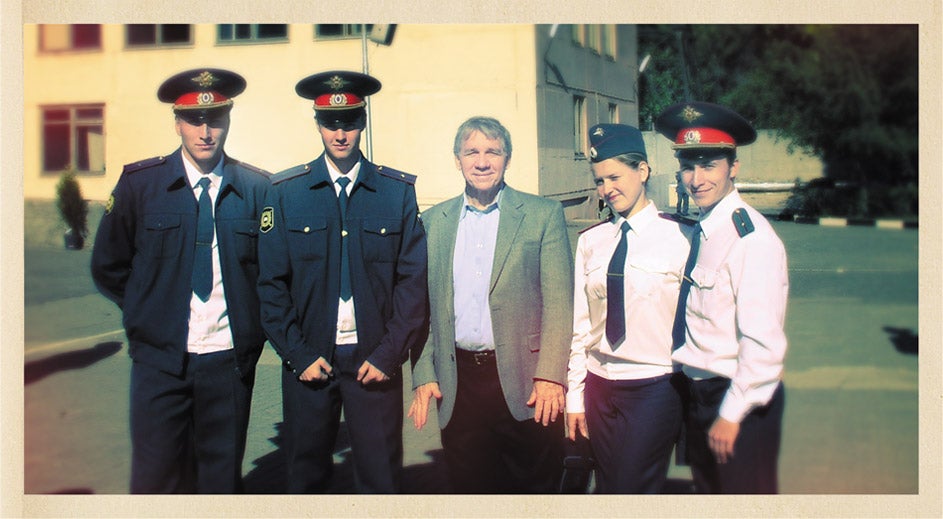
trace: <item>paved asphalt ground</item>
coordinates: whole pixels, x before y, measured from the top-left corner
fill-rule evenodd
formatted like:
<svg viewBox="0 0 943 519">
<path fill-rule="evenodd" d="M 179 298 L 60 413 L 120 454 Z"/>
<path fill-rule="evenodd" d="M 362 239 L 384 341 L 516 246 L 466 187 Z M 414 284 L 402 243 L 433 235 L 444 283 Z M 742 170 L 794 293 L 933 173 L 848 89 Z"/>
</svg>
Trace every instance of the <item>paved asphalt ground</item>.
<svg viewBox="0 0 943 519">
<path fill-rule="evenodd" d="M 780 468 L 782 494 L 917 494 L 918 489 L 918 232 L 911 230 L 889 230 L 858 227 L 834 228 L 788 223 L 774 223 L 788 251 L 791 289 L 787 320 L 786 403 Z M 25 250 L 25 381 L 24 494 L 126 494 L 129 480 L 128 389 L 130 365 L 118 309 L 95 291 L 88 273 L 90 250 L 70 251 L 54 248 Z M 244 470 L 248 492 L 277 495 L 283 487 L 280 427 L 282 421 L 278 358 L 268 346 L 258 368 Z M 407 493 L 433 494 L 442 492 L 441 449 L 433 416 L 429 426 L 418 432 L 404 419 L 405 489 Z M 335 494 L 351 493 L 353 482 L 343 430 L 337 446 Z M 678 466 L 671 468 L 672 492 L 684 493 L 690 486 L 690 471 Z M 755 515 L 777 510 L 777 504 L 754 508 Z M 877 515 L 895 515 L 895 508 L 877 509 Z M 574 244 L 579 224 L 570 225 Z"/>
</svg>

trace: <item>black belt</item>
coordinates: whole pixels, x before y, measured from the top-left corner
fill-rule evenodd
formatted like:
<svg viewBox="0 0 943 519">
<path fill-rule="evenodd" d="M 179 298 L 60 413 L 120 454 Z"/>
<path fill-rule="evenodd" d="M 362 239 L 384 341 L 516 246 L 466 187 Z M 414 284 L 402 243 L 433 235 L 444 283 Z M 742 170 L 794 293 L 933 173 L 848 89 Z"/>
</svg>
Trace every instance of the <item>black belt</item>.
<svg viewBox="0 0 943 519">
<path fill-rule="evenodd" d="M 471 362 L 479 366 L 494 362 L 496 358 L 494 350 L 476 351 L 472 351 L 456 348 L 456 359 L 461 362 Z"/>
</svg>

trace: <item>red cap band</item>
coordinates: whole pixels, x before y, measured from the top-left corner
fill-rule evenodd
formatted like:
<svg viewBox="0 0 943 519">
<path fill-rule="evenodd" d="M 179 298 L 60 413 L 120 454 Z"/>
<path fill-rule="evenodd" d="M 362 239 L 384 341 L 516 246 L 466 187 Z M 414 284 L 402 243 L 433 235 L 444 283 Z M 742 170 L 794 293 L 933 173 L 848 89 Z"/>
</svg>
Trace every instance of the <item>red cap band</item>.
<svg viewBox="0 0 943 519">
<path fill-rule="evenodd" d="M 315 110 L 348 109 L 364 106 L 364 101 L 359 97 L 350 93 L 329 93 L 318 96 L 315 100 L 314 105 Z"/>
<path fill-rule="evenodd" d="M 687 128 L 682 128 L 678 133 L 675 140 L 675 148 L 684 147 L 696 148 L 697 147 L 736 147 L 736 143 L 733 137 L 729 134 L 718 129 L 702 127 L 691 127 Z"/>
<path fill-rule="evenodd" d="M 222 105 L 231 102 L 230 100 L 217 92 L 213 91 L 198 91 L 196 92 L 190 92 L 180 96 L 174 103 L 174 109 L 204 108 L 209 108 Z"/>
</svg>

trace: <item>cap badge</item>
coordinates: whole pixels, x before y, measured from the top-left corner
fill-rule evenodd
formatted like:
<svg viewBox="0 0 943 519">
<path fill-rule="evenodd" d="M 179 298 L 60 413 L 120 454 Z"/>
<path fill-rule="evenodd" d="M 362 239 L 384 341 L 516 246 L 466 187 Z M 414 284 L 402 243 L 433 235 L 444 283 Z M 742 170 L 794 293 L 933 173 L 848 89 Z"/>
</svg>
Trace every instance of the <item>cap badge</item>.
<svg viewBox="0 0 943 519">
<path fill-rule="evenodd" d="M 684 140 L 685 144 L 696 144 L 701 142 L 701 135 L 699 131 L 695 130 L 688 130 L 684 135 Z"/>
<path fill-rule="evenodd" d="M 197 97 L 197 103 L 201 105 L 211 104 L 214 100 L 213 94 L 209 92 L 200 92 Z"/>
<path fill-rule="evenodd" d="M 605 133 L 603 129 L 602 127 L 598 128 L 593 132 L 593 136 L 603 136 Z"/>
<path fill-rule="evenodd" d="M 217 78 L 208 71 L 203 71 L 200 75 L 190 79 L 202 88 L 207 88 L 211 86 L 217 82 Z"/>
<path fill-rule="evenodd" d="M 331 106 L 342 106 L 347 105 L 347 97 L 343 94 L 337 93 L 330 96 L 330 100 L 329 101 Z"/>
<path fill-rule="evenodd" d="M 598 156 L 598 153 L 595 147 L 591 147 L 589 151 L 590 156 L 593 160 L 594 159 Z"/>
<path fill-rule="evenodd" d="M 346 86 L 349 82 L 337 75 L 330 78 L 326 83 L 331 89 L 336 91 L 340 90 Z"/>
<path fill-rule="evenodd" d="M 692 106 L 688 105 L 684 109 L 681 115 L 688 123 L 692 122 L 702 116 L 703 114 L 694 109 Z"/>
</svg>

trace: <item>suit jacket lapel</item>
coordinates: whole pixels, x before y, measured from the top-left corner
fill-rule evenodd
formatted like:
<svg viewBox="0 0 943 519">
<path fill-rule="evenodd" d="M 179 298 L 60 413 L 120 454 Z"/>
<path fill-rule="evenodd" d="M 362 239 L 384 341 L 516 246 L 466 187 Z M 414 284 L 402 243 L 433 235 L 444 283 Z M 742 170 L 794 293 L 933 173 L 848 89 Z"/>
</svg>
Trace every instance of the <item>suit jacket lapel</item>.
<svg viewBox="0 0 943 519">
<path fill-rule="evenodd" d="M 452 269 L 458 225 L 462 207 L 463 197 L 459 196 L 444 206 L 440 214 L 430 215 L 433 219 L 433 225 L 441 226 L 441 231 L 430 235 L 430 237 L 439 237 L 437 243 L 429 243 L 429 250 L 436 255 L 434 259 L 437 268 L 434 276 L 430 277 L 430 282 L 441 288 L 444 297 L 440 304 L 444 304 L 445 310 L 442 315 L 448 319 L 447 327 L 443 328 L 452 332 L 449 344 L 454 344 L 454 320 L 455 316 L 454 301 L 454 277 Z"/>
<path fill-rule="evenodd" d="M 516 191 L 505 185 L 499 208 L 500 214 L 492 271 L 490 291 L 493 291 L 499 279 L 524 217 L 524 213 L 521 209 L 523 202 L 517 195 Z"/>
</svg>

